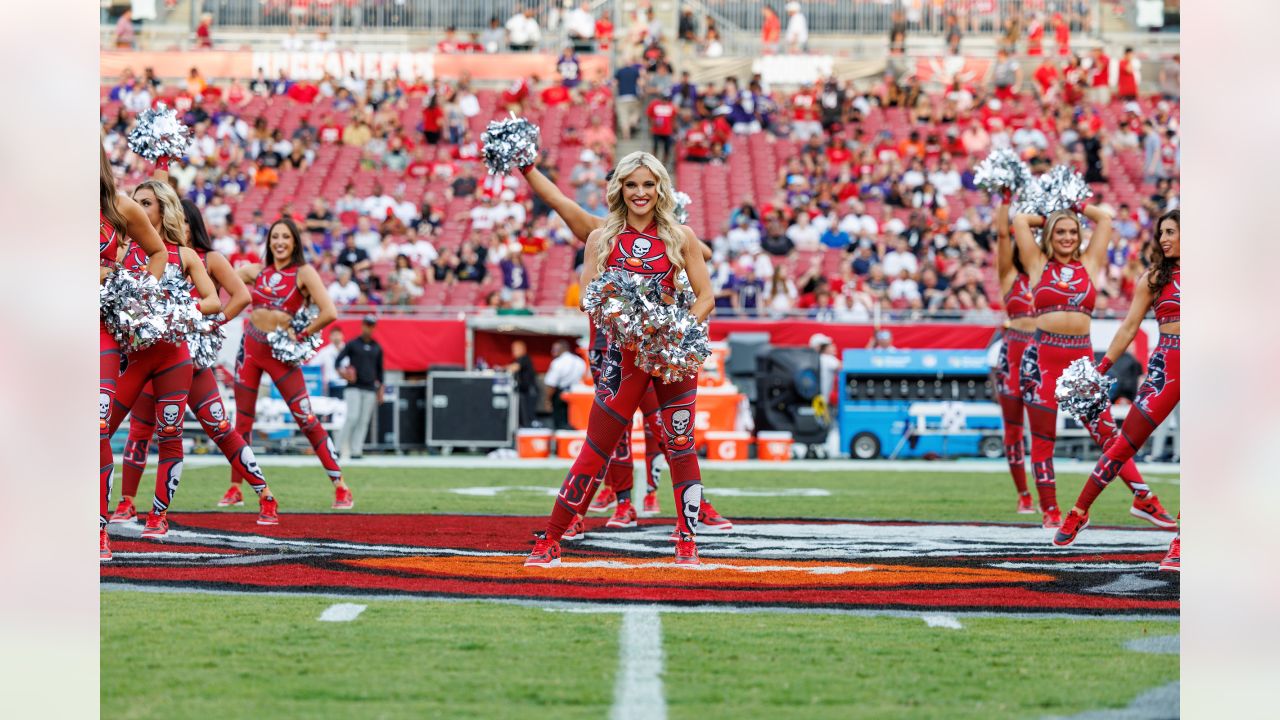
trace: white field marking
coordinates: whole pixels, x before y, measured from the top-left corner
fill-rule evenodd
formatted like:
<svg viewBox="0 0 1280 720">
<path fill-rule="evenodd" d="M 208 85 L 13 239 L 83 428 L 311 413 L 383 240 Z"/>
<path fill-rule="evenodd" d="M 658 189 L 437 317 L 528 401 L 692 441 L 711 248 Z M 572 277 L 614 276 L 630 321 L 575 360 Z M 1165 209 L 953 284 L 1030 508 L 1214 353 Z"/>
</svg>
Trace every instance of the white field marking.
<svg viewBox="0 0 1280 720">
<path fill-rule="evenodd" d="M 160 560 L 176 560 L 191 563 L 202 560 L 212 560 L 220 558 L 237 557 L 223 553 L 204 553 L 156 552 L 126 552 L 114 551 L 112 560 L 145 560 L 149 561 Z"/>
<path fill-rule="evenodd" d="M 340 603 L 332 605 L 328 608 L 319 616 L 318 620 L 322 622 L 347 622 L 354 621 L 367 607 L 368 605 L 348 603 Z"/>
<path fill-rule="evenodd" d="M 717 498 L 724 497 L 826 497 L 832 495 L 830 491 L 818 488 L 785 488 L 766 490 L 715 487 L 714 494 Z M 485 497 L 494 497 L 502 493 L 513 492 L 530 492 L 553 497 L 559 494 L 560 486 L 483 486 L 481 487 L 471 487 L 449 488 L 448 492 L 461 495 Z"/>
<path fill-rule="evenodd" d="M 100 592 L 135 592 L 186 595 L 220 595 L 242 597 L 317 597 L 348 600 L 458 603 L 475 602 L 532 608 L 552 612 L 592 614 L 614 614 L 627 612 L 632 606 L 621 603 L 492 597 L 460 597 L 424 594 L 412 595 L 371 592 L 335 593 L 330 591 L 248 590 L 186 586 L 157 586 L 110 578 L 101 578 Z M 644 607 L 651 607 L 663 613 L 690 614 L 768 614 L 791 615 L 834 615 L 864 617 L 920 618 L 920 612 L 885 608 L 813 608 L 746 605 L 692 605 L 669 603 L 648 603 Z M 1105 620 L 1119 622 L 1180 623 L 1180 615 L 1141 614 L 1098 615 L 1090 612 L 1076 613 L 1064 611 L 1044 612 L 1001 612 L 956 610 L 950 614 L 965 618 L 1004 618 L 1008 619 Z"/>
<path fill-rule="evenodd" d="M 682 566 L 682 569 L 701 571 L 725 570 L 746 573 L 783 572 L 801 572 L 813 575 L 837 575 L 872 571 L 875 568 L 854 566 L 836 567 L 812 567 L 779 565 L 771 566 L 741 566 L 728 564 L 702 563 L 696 566 Z M 582 568 L 600 568 L 630 570 L 648 568 L 668 569 L 674 566 L 669 560 L 656 561 L 634 564 L 608 560 L 598 560 L 596 561 L 564 562 L 561 567 Z"/>
<path fill-rule="evenodd" d="M 619 663 L 610 720 L 665 720 L 667 712 L 662 676 L 664 666 L 660 612 L 654 607 L 636 607 L 623 612 L 619 641 Z"/>
<path fill-rule="evenodd" d="M 779 471 L 884 472 L 983 473 L 1008 475 L 1007 461 L 1000 459 L 972 459 L 948 461 L 900 460 L 794 460 L 781 464 L 756 461 L 699 461 L 700 467 L 718 470 L 747 471 L 774 473 Z M 421 469 L 426 468 L 461 469 L 548 469 L 567 470 L 572 464 L 571 460 L 557 458 L 539 459 L 496 459 L 463 455 L 441 456 L 408 455 L 402 456 L 368 457 L 348 462 L 352 467 Z M 259 465 L 266 467 L 314 467 L 315 457 L 262 455 L 258 457 Z M 1143 475 L 1161 477 L 1161 483 L 1177 484 L 1181 465 L 1169 463 L 1141 463 Z M 1055 459 L 1055 468 L 1058 472 L 1089 474 L 1094 468 L 1095 462 L 1064 459 Z M 225 467 L 226 461 L 220 454 L 188 456 L 183 467 Z"/>
<path fill-rule="evenodd" d="M 1049 562 L 1045 563 L 1029 562 L 1005 562 L 992 564 L 988 567 L 1003 569 L 1026 570 L 1055 570 L 1065 572 L 1125 571 L 1138 572 L 1151 569 L 1151 562 L 1122 562 L 1089 564 L 1085 563 L 1057 563 Z"/>
<path fill-rule="evenodd" d="M 946 614 L 927 614 L 920 617 L 925 622 L 928 627 L 933 627 L 959 630 L 964 628 L 955 615 Z"/>
</svg>

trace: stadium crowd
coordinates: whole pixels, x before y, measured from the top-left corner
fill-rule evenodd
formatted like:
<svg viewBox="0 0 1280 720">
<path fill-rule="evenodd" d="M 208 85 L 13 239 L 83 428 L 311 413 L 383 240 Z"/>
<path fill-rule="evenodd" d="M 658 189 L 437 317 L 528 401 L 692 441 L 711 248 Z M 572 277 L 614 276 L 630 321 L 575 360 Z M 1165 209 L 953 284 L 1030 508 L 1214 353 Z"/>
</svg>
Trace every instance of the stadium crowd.
<svg viewBox="0 0 1280 720">
<path fill-rule="evenodd" d="M 990 268 L 993 238 L 991 202 L 974 185 L 972 166 L 993 148 L 1014 147 L 1038 172 L 1063 162 L 1082 170 L 1101 201 L 1116 211 L 1116 238 L 1100 288 L 1099 309 L 1126 307 L 1142 269 L 1155 217 L 1179 204 L 1178 57 L 1163 62 L 1158 93 L 1138 95 L 1139 62 L 1130 49 L 1114 59 L 1100 48 L 1079 56 L 1062 44 L 1051 55 L 1033 23 L 1003 45 L 985 77 L 935 88 L 922 81 L 895 41 L 883 77 L 866 80 L 827 78 L 792 91 L 769 87 L 759 76 L 697 84 L 672 72 L 660 23 L 639 23 L 621 38 L 628 57 L 609 78 L 583 78 L 573 46 L 565 47 L 555 78 L 522 80 L 499 92 L 474 89 L 467 78 L 375 80 L 356 76 L 297 82 L 285 74 L 212 82 L 193 68 L 183 84 L 163 84 L 150 70 L 127 72 L 105 92 L 102 126 L 108 157 L 121 177 L 139 179 L 149 171 L 124 142 L 137 113 L 162 100 L 179 109 L 196 138 L 189 157 L 170 172 L 178 191 L 202 207 L 215 243 L 236 265 L 256 262 L 269 218 L 259 209 L 243 212 L 242 201 L 335 156 L 354 154 L 354 178 L 339 189 L 279 205 L 307 230 L 307 250 L 339 305 L 426 305 L 430 286 L 475 283 L 486 290 L 477 300 L 498 309 L 535 305 L 526 261 L 560 247 L 575 266 L 582 257 L 565 225 L 517 179 L 486 175 L 478 135 L 488 118 L 511 109 L 538 121 L 579 105 L 617 111 L 617 136 L 643 135 L 669 164 L 720 165 L 759 137 L 795 148 L 777 167 L 770 194 L 736 198 L 726 221 L 704 234 L 715 253 L 711 268 L 721 314 L 804 314 L 827 319 L 866 320 L 877 310 L 954 313 L 1000 307 Z M 609 113 L 574 113 L 545 147 L 538 167 L 589 212 L 604 215 L 604 181 L 618 142 Z M 572 265 L 556 273 L 555 304 L 577 306 Z M 1039 55 L 1034 72 L 1024 75 L 1020 57 Z M 448 33 L 440 45 L 478 43 Z"/>
</svg>

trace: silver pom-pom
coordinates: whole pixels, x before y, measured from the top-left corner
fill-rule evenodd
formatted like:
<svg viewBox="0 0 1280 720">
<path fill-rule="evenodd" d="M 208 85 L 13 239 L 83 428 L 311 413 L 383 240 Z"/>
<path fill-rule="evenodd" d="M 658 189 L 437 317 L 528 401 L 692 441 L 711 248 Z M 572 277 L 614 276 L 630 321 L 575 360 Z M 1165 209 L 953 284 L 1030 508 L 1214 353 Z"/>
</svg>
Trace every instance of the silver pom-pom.
<svg viewBox="0 0 1280 720">
<path fill-rule="evenodd" d="M 1045 216 L 1060 210 L 1071 209 L 1091 197 L 1093 193 L 1081 174 L 1066 165 L 1059 165 L 1038 178 L 1036 182 L 1026 186 L 1019 197 L 1017 212 Z"/>
<path fill-rule="evenodd" d="M 212 368 L 216 365 L 226 334 L 225 330 L 222 326 L 226 319 L 222 312 L 212 316 L 202 316 L 196 332 L 188 336 L 187 343 L 194 366 L 200 369 Z"/>
<path fill-rule="evenodd" d="M 1072 362 L 1063 372 L 1059 378 L 1055 390 L 1055 396 L 1061 409 L 1082 423 L 1092 423 L 1110 404 L 1109 390 L 1116 381 L 1112 378 L 1099 373 L 1091 359 L 1083 357 Z"/>
<path fill-rule="evenodd" d="M 983 160 L 975 166 L 974 183 L 992 194 L 1007 190 L 1017 194 L 1036 180 L 1030 169 L 1011 148 L 1000 148 L 993 151 Z"/>
<path fill-rule="evenodd" d="M 320 312 L 317 306 L 309 306 L 300 310 L 293 316 L 288 329 L 276 329 L 267 333 L 267 341 L 276 360 L 291 366 L 299 366 L 311 359 L 318 351 L 323 341 L 319 334 L 308 336 L 300 340 L 296 339 L 297 335 L 306 329 Z M 293 335 L 288 332 L 291 328 Z"/>
<path fill-rule="evenodd" d="M 142 111 L 138 116 L 136 125 L 128 136 L 128 144 L 131 150 L 146 159 L 153 162 L 162 157 L 181 158 L 186 156 L 192 141 L 189 128 L 178 119 L 176 112 L 162 102 L 156 104 L 155 108 Z"/>
<path fill-rule="evenodd" d="M 192 288 L 180 269 L 173 265 L 168 265 L 162 279 L 158 281 L 144 268 L 137 270 L 118 269 L 109 276 L 100 287 L 100 315 L 103 323 L 127 353 L 136 352 L 159 342 L 182 343 L 203 319 L 191 294 Z"/>
<path fill-rule="evenodd" d="M 497 175 L 504 175 L 515 169 L 536 163 L 540 141 L 540 128 L 523 118 L 515 116 L 513 112 L 509 119 L 490 122 L 482 137 L 484 160 L 490 174 Z"/>
<path fill-rule="evenodd" d="M 674 303 L 667 303 L 658 280 L 622 270 L 607 270 L 589 284 L 583 294 L 583 307 L 599 329 L 605 332 L 609 342 L 636 351 L 636 365 L 642 370 L 667 382 L 672 382 L 691 377 L 700 370 L 710 350 L 706 324 L 697 322 L 689 311 L 694 295 L 690 289 L 678 286 Z"/>
<path fill-rule="evenodd" d="M 678 190 L 675 194 L 676 207 L 674 213 L 676 222 L 680 224 L 688 224 L 689 216 L 688 208 L 693 202 L 691 197 L 687 194 Z"/>
</svg>

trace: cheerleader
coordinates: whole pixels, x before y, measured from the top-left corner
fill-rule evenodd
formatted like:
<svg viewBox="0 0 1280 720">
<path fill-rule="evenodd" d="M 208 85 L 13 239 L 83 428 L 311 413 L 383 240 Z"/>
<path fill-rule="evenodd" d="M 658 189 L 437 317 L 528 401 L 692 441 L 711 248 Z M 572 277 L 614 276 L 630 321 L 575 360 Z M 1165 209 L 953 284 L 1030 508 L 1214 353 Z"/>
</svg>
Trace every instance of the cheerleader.
<svg viewBox="0 0 1280 720">
<path fill-rule="evenodd" d="M 248 482 L 258 496 L 260 509 L 257 521 L 259 525 L 278 525 L 278 506 L 252 451 L 241 435 L 233 430 L 212 368 L 196 368 L 194 372 L 188 397 L 193 411 L 207 435 L 214 441 L 238 475 Z M 110 519 L 111 524 L 129 522 L 137 518 L 133 500 L 146 467 L 148 449 L 154 430 L 155 399 L 149 388 L 140 395 L 131 412 L 128 441 L 125 446 L 121 501 Z M 188 240 L 218 288 L 227 291 L 229 300 L 223 305 L 224 323 L 236 317 L 250 302 L 249 291 L 224 256 L 212 249 L 212 244 L 199 209 L 192 201 L 185 199 L 181 201 L 188 231 Z"/>
<path fill-rule="evenodd" d="M 1020 392 L 1018 371 L 1024 351 L 1037 327 L 1032 307 L 1029 279 L 1021 262 L 1017 248 L 1012 245 L 1009 229 L 1009 213 L 1010 193 L 1005 191 L 996 210 L 994 221 L 997 234 L 997 271 L 1008 319 L 997 365 L 997 396 L 1002 411 L 1004 426 L 1004 450 L 1018 498 L 1016 511 L 1022 515 L 1036 512 L 1027 486 L 1025 462 L 1025 447 L 1023 427 L 1024 407 Z"/>
<path fill-rule="evenodd" d="M 1060 373 L 1075 359 L 1091 356 L 1090 325 L 1097 292 L 1091 278 L 1104 268 L 1111 232 L 1111 216 L 1095 205 L 1087 205 L 1082 213 L 1095 224 L 1091 241 L 1082 253 L 1081 223 L 1076 212 L 1065 210 L 1052 213 L 1047 219 L 1021 213 L 1013 219 L 1014 238 L 1028 276 L 1037 279 L 1032 289 L 1037 329 L 1032 341 L 1023 352 L 1020 381 L 1032 435 L 1032 465 L 1045 528 L 1056 529 L 1062 525 L 1061 513 L 1057 504 L 1053 454 L 1056 437 L 1057 405 L 1055 390 Z M 1165 511 L 1130 459 L 1118 471 L 1135 497 L 1130 513 L 1162 527 L 1175 527 L 1175 521 Z M 1108 408 L 1085 426 L 1091 436 L 1104 449 L 1116 437 L 1116 428 Z M 1034 227 L 1044 227 L 1039 245 L 1032 234 Z"/>
<path fill-rule="evenodd" d="M 1133 340 L 1146 313 L 1153 309 L 1160 331 L 1159 341 L 1148 362 L 1147 375 L 1114 442 L 1108 444 L 1074 506 L 1055 535 L 1054 544 L 1061 546 L 1070 545 L 1089 522 L 1089 510 L 1094 501 L 1145 443 L 1157 426 L 1164 422 L 1180 401 L 1180 210 L 1174 210 L 1159 218 L 1156 224 L 1157 240 L 1152 249 L 1152 267 L 1137 283 L 1133 303 L 1097 370 L 1103 373 L 1121 356 Z M 1160 566 L 1161 570 L 1180 571 L 1180 539 L 1176 536 L 1171 543 L 1168 554 Z"/>
<path fill-rule="evenodd" d="M 159 436 L 159 458 L 152 507 L 141 535 L 145 538 L 157 539 L 166 536 L 168 528 L 167 513 L 180 482 L 184 453 L 182 444 L 183 422 L 193 369 L 187 343 L 158 342 L 142 350 L 128 353 L 108 422 L 108 436 L 114 433 L 149 383 L 152 388 L 155 427 Z M 222 310 L 217 291 L 198 255 L 187 244 L 187 230 L 180 201 L 170 184 L 153 179 L 144 182 L 135 189 L 132 197 L 143 209 L 149 222 L 162 235 L 168 262 L 179 266 L 193 285 L 200 312 L 208 316 Z M 135 270 L 150 266 L 150 258 L 139 245 L 130 245 L 124 257 L 124 269 Z"/>
<path fill-rule="evenodd" d="M 119 267 L 119 254 L 124 249 L 124 237 L 130 237 L 145 257 L 147 270 L 158 279 L 163 275 L 169 256 L 163 241 L 139 204 L 116 189 L 115 180 L 104 150 L 100 147 L 100 284 Z M 111 553 L 106 529 L 114 469 L 114 459 L 108 429 L 111 410 L 116 396 L 121 366 L 121 351 L 115 338 L 100 321 L 100 561 L 110 561 Z"/>
<path fill-rule="evenodd" d="M 644 426 L 646 493 L 639 513 L 634 509 L 631 499 L 634 483 L 634 464 L 629 433 L 624 433 L 609 461 L 603 486 L 588 509 L 593 512 L 604 511 L 615 504 L 614 513 L 606 523 L 606 527 L 623 528 L 636 526 L 637 516 L 655 516 L 661 513 L 657 489 L 667 450 L 662 443 L 658 400 L 651 385 L 641 398 L 640 407 Z M 584 243 L 592 231 L 604 227 L 606 219 L 592 215 L 567 196 L 534 165 L 519 168 L 533 192 L 563 219 L 576 240 Z M 604 334 L 597 332 L 592 322 L 590 329 L 588 360 L 594 383 L 598 386 L 606 345 Z M 732 530 L 732 523 L 718 513 L 704 495 L 699 523 L 702 527 L 723 532 Z M 573 540 L 582 536 L 585 528 L 579 517 L 561 539 Z M 712 253 L 707 244 L 699 242 L 703 259 L 709 260 Z"/>
<path fill-rule="evenodd" d="M 251 310 L 244 327 L 241 350 L 237 360 L 235 393 L 236 411 L 235 431 L 250 445 L 259 388 L 264 371 L 269 375 L 286 401 L 295 421 L 306 436 L 335 488 L 334 509 L 351 509 L 354 504 L 352 493 L 344 481 L 333 442 L 314 414 L 300 368 L 288 365 L 274 358 L 267 340 L 268 333 L 278 329 L 288 329 L 293 316 L 310 302 L 319 307 L 318 316 L 298 336 L 298 340 L 317 333 L 336 319 L 337 312 L 316 270 L 304 258 L 300 232 L 293 220 L 284 217 L 269 227 L 264 263 L 245 265 L 238 269 L 239 278 L 250 285 Z M 224 506 L 243 502 L 239 486 L 243 475 L 233 471 L 230 486 L 219 505 Z"/>
<path fill-rule="evenodd" d="M 631 419 L 648 387 L 653 385 L 660 407 L 661 426 L 667 448 L 677 509 L 675 558 L 678 564 L 698 564 L 695 536 L 701 505 L 702 486 L 693 437 L 697 376 L 669 383 L 637 369 L 635 351 L 609 344 L 601 360 L 601 381 L 596 387 L 596 398 L 588 421 L 587 440 L 565 479 L 544 533 L 540 533 L 525 566 L 543 567 L 560 565 L 560 541 L 565 531 L 585 512 L 603 479 L 611 451 L 629 429 Z M 689 310 L 698 322 L 704 322 L 713 310 L 714 299 L 703 256 L 693 230 L 674 221 L 675 193 L 666 168 L 650 153 L 635 152 L 622 159 L 607 183 L 608 216 L 603 226 L 588 234 L 581 284 L 585 287 L 606 268 L 624 270 L 657 279 L 669 293 L 675 294 L 675 275 L 685 270 L 697 299 Z"/>
</svg>

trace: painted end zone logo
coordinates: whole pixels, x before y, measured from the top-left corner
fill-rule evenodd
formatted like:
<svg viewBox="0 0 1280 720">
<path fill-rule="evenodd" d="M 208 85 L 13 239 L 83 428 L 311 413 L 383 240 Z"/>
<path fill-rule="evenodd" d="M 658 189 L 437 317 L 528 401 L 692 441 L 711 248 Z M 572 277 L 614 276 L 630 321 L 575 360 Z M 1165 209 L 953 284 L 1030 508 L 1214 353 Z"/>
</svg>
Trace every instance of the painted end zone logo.
<svg viewBox="0 0 1280 720">
<path fill-rule="evenodd" d="M 280 526 L 260 528 L 245 513 L 185 513 L 172 519 L 169 537 L 161 544 L 137 539 L 142 525 L 111 525 L 116 560 L 101 567 L 102 582 L 182 588 L 309 593 L 575 601 L 883 609 L 1120 614 L 1177 614 L 1179 607 L 1179 578 L 1154 571 L 1171 536 L 1157 530 L 1091 528 L 1067 551 L 1050 546 L 1048 532 L 1038 527 L 991 524 L 765 520 L 736 520 L 733 533 L 699 535 L 700 567 L 683 569 L 672 564 L 671 521 L 644 521 L 635 529 L 605 530 L 602 518 L 589 519 L 587 537 L 566 546 L 562 568 L 526 570 L 521 563 L 541 518 L 445 515 L 285 515 Z"/>
</svg>

